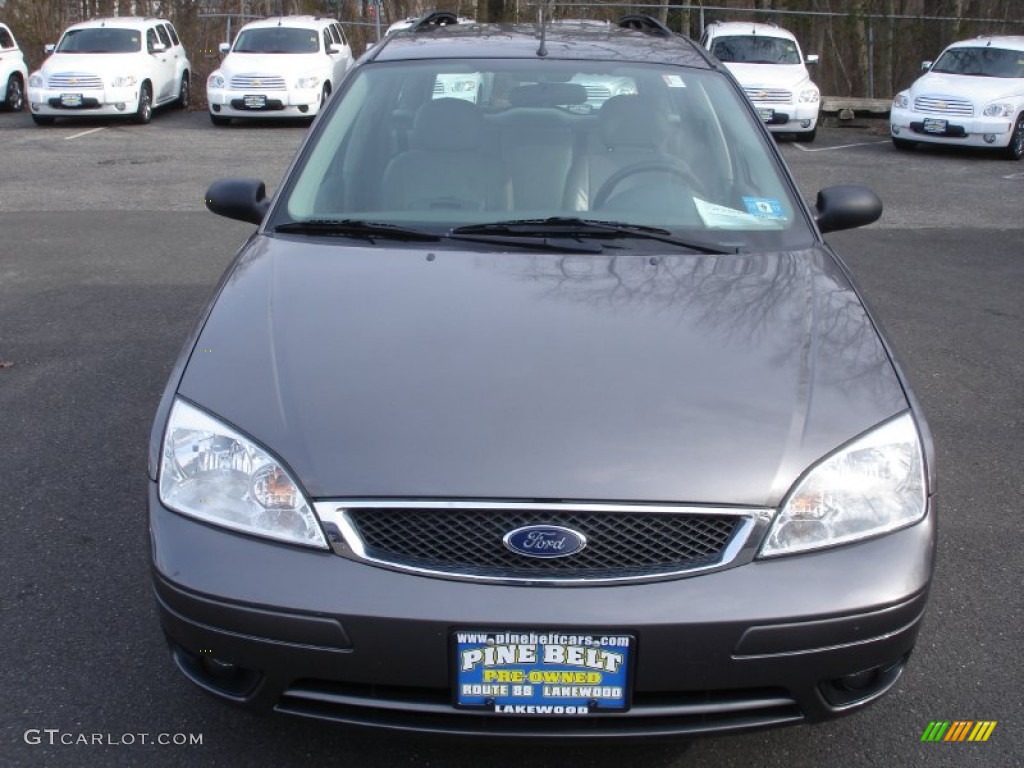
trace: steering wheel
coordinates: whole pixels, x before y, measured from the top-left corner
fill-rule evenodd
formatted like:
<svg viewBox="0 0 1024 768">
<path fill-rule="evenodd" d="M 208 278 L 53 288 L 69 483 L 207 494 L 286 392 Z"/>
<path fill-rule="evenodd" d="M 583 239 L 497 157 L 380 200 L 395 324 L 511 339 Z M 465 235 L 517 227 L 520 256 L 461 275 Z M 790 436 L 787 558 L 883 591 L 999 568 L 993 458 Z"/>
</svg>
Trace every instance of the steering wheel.
<svg viewBox="0 0 1024 768">
<path fill-rule="evenodd" d="M 663 162 L 648 161 L 623 167 L 611 175 L 601 186 L 596 193 L 591 204 L 591 209 L 600 209 L 607 201 L 616 187 L 627 178 L 643 173 L 656 172 L 668 174 L 683 180 L 691 189 L 700 190 L 704 186 L 700 180 L 689 167 L 677 162 Z"/>
</svg>

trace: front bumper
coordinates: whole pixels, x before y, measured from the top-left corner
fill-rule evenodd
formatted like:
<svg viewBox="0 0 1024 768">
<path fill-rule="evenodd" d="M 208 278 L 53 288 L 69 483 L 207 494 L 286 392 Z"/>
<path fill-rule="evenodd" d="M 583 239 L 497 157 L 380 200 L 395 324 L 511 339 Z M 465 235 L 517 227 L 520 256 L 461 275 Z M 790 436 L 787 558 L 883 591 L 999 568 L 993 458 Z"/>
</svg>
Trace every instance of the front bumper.
<svg viewBox="0 0 1024 768">
<path fill-rule="evenodd" d="M 92 90 L 68 88 L 59 90 L 47 88 L 28 88 L 27 99 L 32 113 L 39 116 L 67 117 L 82 116 L 133 116 L 138 109 L 139 91 L 137 85 L 121 88 L 108 87 L 101 90 Z M 78 96 L 79 106 L 67 106 L 68 96 Z"/>
<path fill-rule="evenodd" d="M 801 133 L 815 130 L 819 114 L 820 103 L 762 103 L 754 101 L 754 107 L 770 132 L 777 133 Z"/>
<path fill-rule="evenodd" d="M 1008 145 L 1012 136 L 1013 122 L 1011 118 L 962 117 L 920 113 L 912 110 L 893 107 L 890 114 L 890 128 L 892 136 L 910 141 L 985 148 L 1004 147 Z M 946 120 L 945 130 L 938 132 L 925 130 L 925 120 Z M 989 141 L 984 140 L 986 135 L 990 137 Z"/>
<path fill-rule="evenodd" d="M 868 703 L 893 686 L 917 638 L 931 577 L 935 543 L 934 509 L 920 524 L 877 539 L 829 551 L 763 561 L 700 576 L 653 583 L 595 587 L 531 587 L 478 584 L 410 575 L 362 564 L 334 555 L 242 536 L 188 519 L 163 508 L 151 483 L 149 499 L 154 583 L 160 618 L 178 667 L 195 683 L 219 697 L 244 706 L 357 725 L 450 734 L 623 737 L 727 732 L 829 718 Z M 512 717 L 456 710 L 451 704 L 450 634 L 457 628 L 572 629 L 633 634 L 636 638 L 633 703 L 630 711 L 577 718 Z M 851 692 L 834 681 L 863 671 L 864 687 Z"/>
<path fill-rule="evenodd" d="M 320 88 L 266 91 L 254 89 L 244 91 L 227 89 L 217 89 L 207 88 L 207 99 L 211 114 L 227 118 L 290 118 L 315 116 L 320 109 L 322 94 Z M 253 102 L 253 96 L 264 105 L 256 108 L 248 105 Z"/>
</svg>

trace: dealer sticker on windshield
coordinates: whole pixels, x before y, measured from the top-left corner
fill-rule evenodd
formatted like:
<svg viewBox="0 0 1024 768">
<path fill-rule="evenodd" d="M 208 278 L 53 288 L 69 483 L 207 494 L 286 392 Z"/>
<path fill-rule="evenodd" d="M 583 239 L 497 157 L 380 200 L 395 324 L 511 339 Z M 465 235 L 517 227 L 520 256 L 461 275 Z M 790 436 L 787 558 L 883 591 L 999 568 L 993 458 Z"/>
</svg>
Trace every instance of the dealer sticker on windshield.
<svg viewBox="0 0 1024 768">
<path fill-rule="evenodd" d="M 507 631 L 457 631 L 454 636 L 456 675 L 455 706 L 506 715 L 577 716 L 606 712 L 621 712 L 629 709 L 631 657 L 635 641 L 632 635 L 511 630 Z"/>
</svg>

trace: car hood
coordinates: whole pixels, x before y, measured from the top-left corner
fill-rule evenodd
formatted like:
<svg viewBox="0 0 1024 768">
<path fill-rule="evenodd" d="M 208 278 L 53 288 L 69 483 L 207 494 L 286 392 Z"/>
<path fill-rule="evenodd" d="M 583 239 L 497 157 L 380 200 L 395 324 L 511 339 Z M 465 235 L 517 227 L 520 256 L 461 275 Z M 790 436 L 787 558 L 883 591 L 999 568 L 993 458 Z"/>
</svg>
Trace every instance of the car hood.
<svg viewBox="0 0 1024 768">
<path fill-rule="evenodd" d="M 315 53 L 297 54 L 263 54 L 231 53 L 224 59 L 219 69 L 222 75 L 229 76 L 240 74 L 264 74 L 279 76 L 290 74 L 301 75 L 307 72 L 329 66 L 331 62 L 328 58 Z"/>
<path fill-rule="evenodd" d="M 959 97 L 977 104 L 983 104 L 997 99 L 1024 96 L 1024 78 L 998 78 L 936 73 L 928 73 L 917 79 L 910 89 L 912 97 L 927 95 Z"/>
<path fill-rule="evenodd" d="M 792 65 L 772 65 L 741 63 L 725 63 L 727 68 L 745 88 L 750 87 L 765 87 L 794 89 L 811 81 L 805 66 L 800 64 Z"/>
<path fill-rule="evenodd" d="M 853 289 L 825 249 L 773 254 L 706 256 L 638 252 L 592 255 L 485 253 L 405 247 L 365 247 L 261 236 L 254 238 L 236 263 L 198 339 L 179 385 L 180 394 L 249 434 L 284 459 L 311 497 L 402 497 L 658 501 L 775 506 L 808 465 L 860 433 L 908 407 L 891 362 Z"/>
<path fill-rule="evenodd" d="M 44 61 L 42 68 L 43 73 L 48 76 L 53 74 L 67 72 L 89 73 L 115 76 L 131 74 L 138 71 L 140 52 L 133 53 L 73 54 L 54 53 Z"/>
</svg>

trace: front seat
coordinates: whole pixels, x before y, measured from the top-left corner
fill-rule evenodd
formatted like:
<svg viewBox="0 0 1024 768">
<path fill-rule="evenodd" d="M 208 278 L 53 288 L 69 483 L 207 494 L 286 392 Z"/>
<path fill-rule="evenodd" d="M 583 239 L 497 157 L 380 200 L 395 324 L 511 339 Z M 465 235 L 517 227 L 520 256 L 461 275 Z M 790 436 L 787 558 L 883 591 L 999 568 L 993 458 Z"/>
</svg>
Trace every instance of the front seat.
<svg viewBox="0 0 1024 768">
<path fill-rule="evenodd" d="M 589 210 L 594 207 L 595 197 L 604 184 L 616 173 L 628 167 L 645 165 L 682 167 L 679 158 L 668 153 L 667 148 L 671 131 L 667 117 L 650 100 L 638 95 L 619 95 L 606 100 L 598 112 L 598 131 L 588 140 L 586 149 L 577 159 L 570 174 L 569 191 L 569 207 L 574 210 Z M 650 175 L 642 173 L 625 180 L 615 187 L 616 193 L 641 185 L 644 179 L 650 180 Z"/>
<path fill-rule="evenodd" d="M 484 153 L 484 121 L 476 105 L 461 99 L 443 98 L 428 102 L 419 109 L 415 118 L 410 139 L 410 149 L 394 157 L 386 167 L 383 179 L 383 207 L 388 210 L 504 210 L 510 207 L 509 185 L 500 160 L 496 156 Z"/>
</svg>

